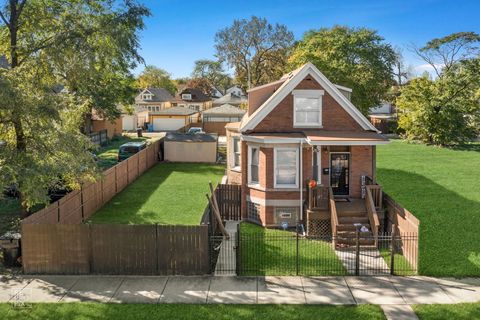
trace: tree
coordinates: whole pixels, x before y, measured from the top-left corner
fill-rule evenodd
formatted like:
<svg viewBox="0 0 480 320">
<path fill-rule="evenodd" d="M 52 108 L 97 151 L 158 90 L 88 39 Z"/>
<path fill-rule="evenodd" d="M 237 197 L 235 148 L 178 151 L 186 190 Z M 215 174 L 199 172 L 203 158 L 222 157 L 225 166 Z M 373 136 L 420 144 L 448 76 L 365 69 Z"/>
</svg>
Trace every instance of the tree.
<svg viewBox="0 0 480 320">
<path fill-rule="evenodd" d="M 146 8 L 130 0 L 113 2 L 108 0 L 8 0 L 0 4 L 0 52 L 5 52 L 10 68 L 2 70 L 1 78 L 3 98 L 0 102 L 1 139 L 7 143 L 2 149 L 0 161 L 3 165 L 0 176 L 1 187 L 15 185 L 19 191 L 24 212 L 35 203 L 47 201 L 48 190 L 54 185 L 61 183 L 67 188 L 77 188 L 84 179 L 95 175 L 91 159 L 86 151 L 91 146 L 79 130 L 93 108 L 108 119 L 115 118 L 119 115 L 118 104 L 131 101 L 133 78 L 129 70 L 142 60 L 138 53 L 138 32 L 143 26 L 143 17 L 150 13 Z M 65 91 L 60 95 L 53 92 L 52 88 L 59 84 L 65 86 Z"/>
<path fill-rule="evenodd" d="M 392 69 L 392 74 L 396 83 L 396 86 L 401 87 L 411 78 L 413 73 L 412 70 L 411 66 L 406 66 L 405 63 L 403 55 L 402 49 L 398 47 L 396 47 L 395 49 L 394 47 L 395 55 L 395 60 Z"/>
<path fill-rule="evenodd" d="M 474 32 L 456 32 L 441 38 L 436 38 L 430 41 L 424 46 L 420 48 L 412 45 L 412 50 L 422 59 L 432 67 L 437 77 L 441 77 L 443 71 L 448 71 L 460 61 L 476 57 L 480 54 L 479 46 L 480 42 L 480 35 Z"/>
<path fill-rule="evenodd" d="M 172 95 L 176 95 L 176 86 L 169 73 L 163 69 L 150 65 L 145 67 L 144 71 L 140 74 L 137 80 L 137 87 L 140 89 L 144 89 L 148 87 L 163 88 L 170 92 Z"/>
<path fill-rule="evenodd" d="M 442 72 L 442 77 L 434 80 L 424 77 L 411 80 L 402 90 L 397 102 L 397 106 L 400 110 L 399 126 L 405 130 L 406 137 L 411 140 L 419 140 L 425 143 L 446 146 L 466 142 L 477 136 L 480 132 L 480 80 L 478 76 L 480 72 L 480 58 L 458 62 Z"/>
<path fill-rule="evenodd" d="M 219 61 L 204 59 L 195 61 L 195 65 L 192 74 L 192 78 L 204 78 L 208 80 L 213 86 L 220 90 L 224 92 L 232 85 L 232 80 L 228 74 L 224 71 L 222 63 Z"/>
<path fill-rule="evenodd" d="M 254 16 L 249 20 L 243 19 L 234 21 L 232 25 L 219 31 L 215 36 L 215 43 L 216 53 L 220 60 L 226 62 L 230 67 L 234 67 L 237 82 L 245 88 L 249 88 L 263 84 L 275 80 L 279 78 L 271 78 L 267 75 L 273 74 L 277 75 L 279 71 L 270 72 L 271 69 L 284 71 L 286 58 L 288 55 L 288 50 L 293 43 L 294 38 L 293 33 L 289 31 L 285 25 L 276 24 L 272 25 L 265 19 Z"/>
<path fill-rule="evenodd" d="M 313 63 L 332 82 L 352 88 L 352 101 L 364 114 L 368 113 L 369 109 L 379 105 L 384 98 L 386 93 L 393 83 L 392 78 L 392 67 L 396 60 L 396 54 L 390 45 L 380 36 L 375 31 L 364 28 L 351 28 L 343 26 L 336 26 L 330 29 L 325 28 L 309 31 L 304 35 L 302 40 L 297 43 L 289 60 L 290 68 L 296 68 L 308 62 Z"/>
<path fill-rule="evenodd" d="M 213 96 L 214 92 L 212 85 L 208 79 L 204 78 L 194 78 L 189 80 L 186 84 L 188 88 L 193 88 L 197 89 L 201 91 L 206 95 L 210 97 Z"/>
</svg>

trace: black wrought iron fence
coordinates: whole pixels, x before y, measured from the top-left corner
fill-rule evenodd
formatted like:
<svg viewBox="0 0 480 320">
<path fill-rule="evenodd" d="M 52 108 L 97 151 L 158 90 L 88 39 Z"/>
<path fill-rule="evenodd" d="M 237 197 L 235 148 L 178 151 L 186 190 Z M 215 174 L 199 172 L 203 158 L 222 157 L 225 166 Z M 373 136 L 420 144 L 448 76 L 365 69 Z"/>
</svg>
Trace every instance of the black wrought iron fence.
<svg viewBox="0 0 480 320">
<path fill-rule="evenodd" d="M 240 227 L 236 236 L 228 239 L 221 236 L 211 237 L 211 270 L 217 274 L 234 274 L 248 276 L 273 275 L 337 276 L 346 275 L 416 275 L 418 256 L 418 234 L 382 234 L 377 237 L 357 232 L 336 237 L 331 236 L 319 237 L 305 237 L 298 233 L 289 231 L 267 232 L 241 232 Z"/>
</svg>

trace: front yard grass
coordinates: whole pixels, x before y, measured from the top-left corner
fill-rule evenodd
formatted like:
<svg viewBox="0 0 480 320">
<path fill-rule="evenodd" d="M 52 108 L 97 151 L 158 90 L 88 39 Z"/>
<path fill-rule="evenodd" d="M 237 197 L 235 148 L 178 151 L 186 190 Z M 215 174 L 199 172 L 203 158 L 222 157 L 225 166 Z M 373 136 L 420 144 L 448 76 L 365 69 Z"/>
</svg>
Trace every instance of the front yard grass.
<svg viewBox="0 0 480 320">
<path fill-rule="evenodd" d="M 480 303 L 466 303 L 462 304 L 453 304 L 431 305 L 418 305 L 412 306 L 415 312 L 421 320 L 463 320 L 480 319 Z"/>
<path fill-rule="evenodd" d="M 212 320 L 228 320 L 232 319 L 241 320 L 259 319 L 272 320 L 282 319 L 291 320 L 311 320 L 315 319 L 332 320 L 379 320 L 385 318 L 379 306 L 369 305 L 347 306 L 278 305 L 198 305 L 176 304 L 116 304 L 80 303 L 35 304 L 30 308 L 15 308 L 8 304 L 0 304 L 0 318 L 4 320 L 31 319 L 53 320 L 64 319 L 115 319 L 130 320 L 147 319 Z"/>
<path fill-rule="evenodd" d="M 198 225 L 207 203 L 205 195 L 209 190 L 209 180 L 215 185 L 220 181 L 224 173 L 224 167 L 218 165 L 183 163 L 160 163 L 146 172 L 111 200 L 89 219 L 94 223 L 143 224 L 167 224 Z"/>
<path fill-rule="evenodd" d="M 249 223 L 241 223 L 240 228 L 240 253 L 241 275 L 297 275 L 297 251 L 296 236 L 294 232 L 264 228 L 260 226 Z M 298 275 L 320 275 L 331 276 L 348 274 L 333 250 L 331 243 L 323 241 L 308 239 L 300 237 L 298 249 Z"/>
<path fill-rule="evenodd" d="M 441 148 L 416 144 L 411 144 L 398 140 L 394 140 L 388 145 L 377 147 L 377 176 L 379 183 L 383 185 L 384 190 L 403 206 L 412 212 L 420 221 L 419 250 L 419 273 L 424 275 L 437 276 L 480 276 L 480 193 L 479 189 L 480 175 L 480 143 L 474 143 L 454 149 Z"/>
</svg>

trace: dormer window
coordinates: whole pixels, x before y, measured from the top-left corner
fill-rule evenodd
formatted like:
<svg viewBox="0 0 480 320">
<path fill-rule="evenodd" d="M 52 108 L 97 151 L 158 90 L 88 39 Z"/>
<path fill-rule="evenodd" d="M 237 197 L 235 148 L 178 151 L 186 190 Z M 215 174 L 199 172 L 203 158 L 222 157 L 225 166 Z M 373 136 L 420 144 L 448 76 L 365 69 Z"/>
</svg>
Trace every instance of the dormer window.
<svg viewBox="0 0 480 320">
<path fill-rule="evenodd" d="M 154 95 L 149 93 L 145 93 L 143 94 L 142 95 L 142 100 L 148 100 L 148 101 L 152 100 L 153 96 Z"/>
<path fill-rule="evenodd" d="M 190 94 L 185 93 L 183 94 L 182 95 L 182 100 L 190 100 L 192 99 L 192 95 Z"/>
<path fill-rule="evenodd" d="M 324 90 L 294 90 L 292 93 L 294 97 L 294 127 L 322 127 L 322 98 L 324 94 Z"/>
</svg>

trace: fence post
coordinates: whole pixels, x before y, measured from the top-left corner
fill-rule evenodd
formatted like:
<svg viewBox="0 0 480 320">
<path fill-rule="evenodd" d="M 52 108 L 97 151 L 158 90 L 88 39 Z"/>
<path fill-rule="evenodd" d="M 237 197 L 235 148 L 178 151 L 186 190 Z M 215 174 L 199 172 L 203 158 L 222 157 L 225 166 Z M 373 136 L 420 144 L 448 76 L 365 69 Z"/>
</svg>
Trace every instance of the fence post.
<svg viewBox="0 0 480 320">
<path fill-rule="evenodd" d="M 299 273 L 299 229 L 297 224 L 296 229 L 296 274 L 298 277 Z"/>
<path fill-rule="evenodd" d="M 355 275 L 358 276 L 359 276 L 360 266 L 360 231 L 358 227 L 356 229 L 356 247 L 355 266 Z"/>
<path fill-rule="evenodd" d="M 394 224 L 392 225 L 391 244 L 391 253 L 390 270 L 390 274 L 393 275 L 395 274 L 394 267 L 396 244 L 395 245 L 396 231 L 396 225 Z"/>
<path fill-rule="evenodd" d="M 241 263 L 240 240 L 240 224 L 237 224 L 236 245 L 236 272 L 237 276 L 241 275 Z"/>
</svg>

